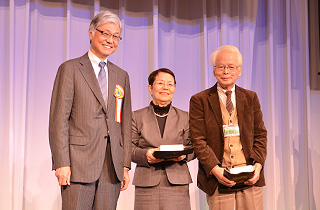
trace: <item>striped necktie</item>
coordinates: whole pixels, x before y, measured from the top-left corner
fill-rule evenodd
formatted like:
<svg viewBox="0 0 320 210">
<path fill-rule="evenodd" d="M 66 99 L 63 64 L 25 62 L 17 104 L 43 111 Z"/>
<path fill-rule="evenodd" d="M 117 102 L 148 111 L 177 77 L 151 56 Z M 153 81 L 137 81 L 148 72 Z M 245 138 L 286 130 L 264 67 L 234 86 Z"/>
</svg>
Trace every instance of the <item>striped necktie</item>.
<svg viewBox="0 0 320 210">
<path fill-rule="evenodd" d="M 226 108 L 229 113 L 229 115 L 231 115 L 234 109 L 234 108 L 231 98 L 232 91 L 226 91 L 227 98 L 226 103 Z"/>
<path fill-rule="evenodd" d="M 106 72 L 104 68 L 106 64 L 105 62 L 100 62 L 99 64 L 100 68 L 100 71 L 98 75 L 98 81 L 101 91 L 101 92 L 103 96 L 103 98 L 106 104 L 107 97 L 109 95 L 107 94 L 108 92 L 108 88 L 107 81 Z"/>
</svg>

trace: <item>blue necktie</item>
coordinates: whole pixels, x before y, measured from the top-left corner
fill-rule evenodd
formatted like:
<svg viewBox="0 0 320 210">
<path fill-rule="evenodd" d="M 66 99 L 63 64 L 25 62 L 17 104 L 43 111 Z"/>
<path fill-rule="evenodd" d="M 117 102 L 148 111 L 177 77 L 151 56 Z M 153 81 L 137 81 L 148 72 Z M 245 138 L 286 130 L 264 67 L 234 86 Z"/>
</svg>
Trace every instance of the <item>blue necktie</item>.
<svg viewBox="0 0 320 210">
<path fill-rule="evenodd" d="M 104 101 L 105 101 L 105 104 L 108 96 L 108 88 L 107 81 L 106 72 L 104 68 L 106 64 L 105 62 L 100 62 L 99 65 L 100 67 L 100 71 L 98 75 L 98 81 Z"/>
</svg>

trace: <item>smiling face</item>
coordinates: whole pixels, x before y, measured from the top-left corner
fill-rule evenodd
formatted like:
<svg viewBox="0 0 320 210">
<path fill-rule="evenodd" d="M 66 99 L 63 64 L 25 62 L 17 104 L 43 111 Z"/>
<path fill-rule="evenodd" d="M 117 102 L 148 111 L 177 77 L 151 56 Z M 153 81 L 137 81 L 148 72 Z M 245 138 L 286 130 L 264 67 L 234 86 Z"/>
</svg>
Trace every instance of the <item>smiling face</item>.
<svg viewBox="0 0 320 210">
<path fill-rule="evenodd" d="M 118 46 L 119 40 L 113 39 L 113 37 L 112 36 L 107 38 L 105 38 L 103 34 L 102 34 L 98 31 L 94 31 L 94 34 L 89 28 L 89 37 L 91 41 L 91 44 L 90 49 L 99 59 L 103 61 L 104 60 L 110 55 L 114 52 L 115 52 Z M 106 23 L 98 26 L 97 29 L 104 32 L 107 31 L 112 34 L 120 36 L 121 31 L 120 26 L 116 24 L 111 22 Z"/>
<path fill-rule="evenodd" d="M 163 106 L 167 106 L 171 101 L 173 97 L 175 90 L 175 81 L 173 76 L 168 73 L 160 72 L 159 73 L 155 78 L 155 80 L 153 84 L 148 86 L 149 91 L 153 98 L 153 103 L 156 105 Z"/>
<path fill-rule="evenodd" d="M 225 89 L 226 90 L 231 90 L 235 84 L 236 81 L 241 75 L 242 70 L 240 64 L 239 60 L 236 53 L 231 51 L 223 51 L 218 54 L 216 58 L 215 65 L 216 67 L 223 66 L 233 66 L 237 67 L 233 70 L 228 69 L 230 68 L 225 68 L 222 70 L 219 69 L 214 67 L 213 73 L 221 87 Z"/>
</svg>

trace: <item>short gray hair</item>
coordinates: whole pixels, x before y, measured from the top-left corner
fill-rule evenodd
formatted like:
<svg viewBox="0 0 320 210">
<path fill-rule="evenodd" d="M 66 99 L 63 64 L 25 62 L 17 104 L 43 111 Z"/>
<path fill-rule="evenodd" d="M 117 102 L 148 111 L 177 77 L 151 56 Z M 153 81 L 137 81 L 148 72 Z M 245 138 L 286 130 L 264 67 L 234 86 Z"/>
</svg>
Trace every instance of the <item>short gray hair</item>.
<svg viewBox="0 0 320 210">
<path fill-rule="evenodd" d="M 101 25 L 109 22 L 112 23 L 117 24 L 120 28 L 120 35 L 122 31 L 122 27 L 121 22 L 119 18 L 116 14 L 112 12 L 107 10 L 108 11 L 102 11 L 97 14 L 91 21 L 90 26 L 90 31 L 94 34 L 95 30 L 96 32 L 97 27 Z"/>
<path fill-rule="evenodd" d="M 227 52 L 232 52 L 237 54 L 238 62 L 239 60 L 239 65 L 242 65 L 243 61 L 242 59 L 242 55 L 237 47 L 230 45 L 223 45 L 225 46 L 220 46 L 216 51 L 212 53 L 210 57 L 210 61 L 214 68 L 216 64 L 216 59 L 218 54 L 220 53 Z"/>
</svg>

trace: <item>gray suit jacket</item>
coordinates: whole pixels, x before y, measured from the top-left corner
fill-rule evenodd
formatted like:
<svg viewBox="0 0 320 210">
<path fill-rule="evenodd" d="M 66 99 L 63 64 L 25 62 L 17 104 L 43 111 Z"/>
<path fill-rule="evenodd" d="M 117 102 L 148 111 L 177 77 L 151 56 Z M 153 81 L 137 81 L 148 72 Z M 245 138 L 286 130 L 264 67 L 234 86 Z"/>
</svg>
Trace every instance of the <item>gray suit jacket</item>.
<svg viewBox="0 0 320 210">
<path fill-rule="evenodd" d="M 77 182 L 90 183 L 96 181 L 100 176 L 106 154 L 106 145 L 108 133 L 110 137 L 112 158 L 116 174 L 120 182 L 123 178 L 123 168 L 126 167 L 130 168 L 131 162 L 131 127 L 132 123 L 131 97 L 129 81 L 129 76 L 125 71 L 108 61 L 107 65 L 108 69 L 108 105 L 105 104 L 97 79 L 87 53 L 81 57 L 64 62 L 59 68 L 55 81 L 53 90 L 50 110 L 49 131 L 49 140 L 52 154 L 53 170 L 65 166 L 71 166 L 71 182 Z M 115 122 L 115 109 L 116 99 L 114 95 L 116 84 L 122 85 L 124 92 L 124 97 L 122 103 L 121 123 Z"/>
<path fill-rule="evenodd" d="M 147 160 L 146 153 L 150 148 L 156 148 L 163 144 L 182 144 L 191 146 L 191 142 L 189 128 L 189 121 L 188 113 L 172 106 L 170 108 L 168 114 L 164 131 L 163 138 L 161 138 L 160 130 L 158 124 L 152 105 L 148 105 L 150 106 L 133 112 L 132 125 L 132 161 L 137 164 L 133 181 L 133 185 L 140 186 L 155 186 L 160 182 L 161 174 L 160 168 L 164 166 L 165 168 L 168 179 L 171 184 L 187 184 L 192 183 L 192 181 L 186 161 L 174 162 L 170 161 L 170 162 L 161 163 L 150 165 Z M 194 154 L 187 155 L 187 161 L 194 159 Z"/>
</svg>

